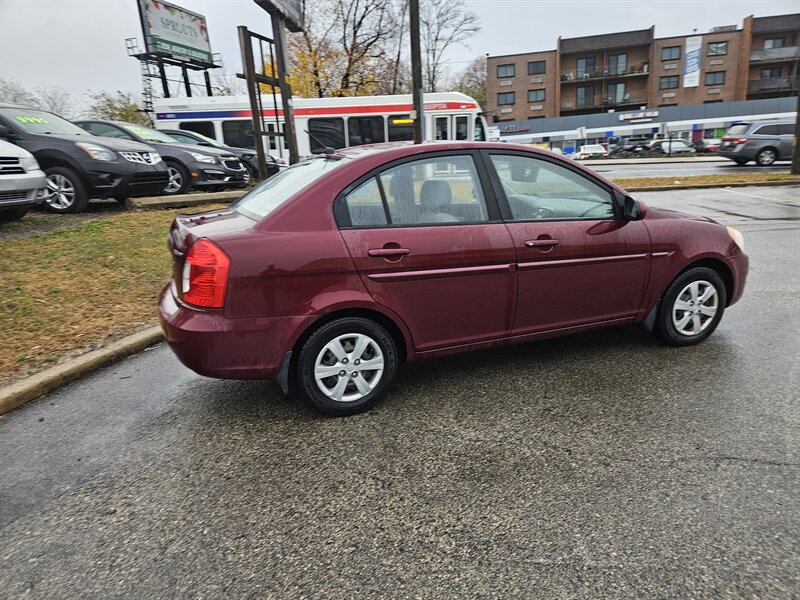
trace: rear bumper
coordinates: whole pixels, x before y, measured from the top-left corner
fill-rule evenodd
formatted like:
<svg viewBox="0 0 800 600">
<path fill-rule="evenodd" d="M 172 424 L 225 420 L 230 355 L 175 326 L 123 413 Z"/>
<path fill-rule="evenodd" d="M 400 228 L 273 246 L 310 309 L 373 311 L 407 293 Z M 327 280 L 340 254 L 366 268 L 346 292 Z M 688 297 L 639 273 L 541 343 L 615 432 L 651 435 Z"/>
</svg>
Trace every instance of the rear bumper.
<svg viewBox="0 0 800 600">
<path fill-rule="evenodd" d="M 748 149 L 747 144 L 738 144 L 731 148 L 722 148 L 721 146 L 717 149 L 716 154 L 723 157 L 736 160 L 736 159 L 745 160 L 754 160 L 756 152 L 753 148 Z"/>
<path fill-rule="evenodd" d="M 284 356 L 291 349 L 300 333 L 315 317 L 288 317 L 232 319 L 225 317 L 222 311 L 195 309 L 184 304 L 175 297 L 173 284 L 171 282 L 161 293 L 159 301 L 160 319 L 165 338 L 180 361 L 198 374 L 210 377 L 230 379 L 276 379 Z"/>
</svg>

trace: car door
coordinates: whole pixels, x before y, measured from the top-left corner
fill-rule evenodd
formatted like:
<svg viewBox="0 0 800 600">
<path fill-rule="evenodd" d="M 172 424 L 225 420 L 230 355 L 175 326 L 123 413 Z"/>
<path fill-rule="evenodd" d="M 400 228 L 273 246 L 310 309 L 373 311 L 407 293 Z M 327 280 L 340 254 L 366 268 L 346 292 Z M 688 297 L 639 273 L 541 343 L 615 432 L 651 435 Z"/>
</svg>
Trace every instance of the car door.
<svg viewBox="0 0 800 600">
<path fill-rule="evenodd" d="M 354 183 L 337 199 L 336 214 L 341 232 L 363 282 L 374 300 L 397 314 L 408 325 L 416 351 L 422 351 L 509 336 L 516 294 L 515 255 L 510 234 L 503 223 L 484 178 L 480 178 L 476 152 L 455 153 L 434 153 L 397 162 Z"/>
<path fill-rule="evenodd" d="M 632 319 L 640 307 L 650 271 L 650 238 L 643 221 L 627 221 L 622 218 L 609 188 L 580 169 L 548 157 L 500 151 L 485 151 L 487 168 L 492 174 L 500 207 L 512 237 L 517 255 L 518 297 L 512 332 L 516 335 L 598 322 Z"/>
<path fill-rule="evenodd" d="M 779 158 L 782 160 L 791 160 L 793 152 L 793 146 L 792 144 L 795 132 L 795 124 L 781 124 L 778 126 L 779 134 Z"/>
</svg>

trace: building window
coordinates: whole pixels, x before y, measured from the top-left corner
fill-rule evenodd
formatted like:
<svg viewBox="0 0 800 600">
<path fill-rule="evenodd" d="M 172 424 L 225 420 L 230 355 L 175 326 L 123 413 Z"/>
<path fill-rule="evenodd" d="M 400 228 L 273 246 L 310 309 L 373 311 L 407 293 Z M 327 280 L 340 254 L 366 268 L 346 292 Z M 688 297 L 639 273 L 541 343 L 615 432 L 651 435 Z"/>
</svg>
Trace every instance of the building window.
<svg viewBox="0 0 800 600">
<path fill-rule="evenodd" d="M 707 54 L 710 56 L 722 55 L 726 55 L 728 51 L 728 41 L 722 42 L 709 42 Z"/>
<path fill-rule="evenodd" d="M 664 76 L 660 77 L 659 86 L 659 90 L 674 89 L 679 87 L 679 76 L 675 75 L 676 76 Z"/>
<path fill-rule="evenodd" d="M 497 78 L 507 78 L 515 76 L 515 64 L 506 64 L 504 65 L 497 65 Z"/>
<path fill-rule="evenodd" d="M 784 46 L 784 38 L 772 38 L 764 40 L 764 49 L 768 49 L 781 48 Z"/>
<path fill-rule="evenodd" d="M 710 72 L 706 73 L 705 78 L 705 85 L 720 85 L 725 83 L 725 71 L 719 71 L 717 72 Z"/>
<path fill-rule="evenodd" d="M 677 104 L 675 103 L 661 103 L 663 104 L 659 104 L 658 107 L 666 107 L 677 106 Z"/>
<path fill-rule="evenodd" d="M 515 92 L 506 92 L 502 93 L 498 93 L 497 97 L 497 101 L 498 105 L 513 105 L 515 102 Z"/>
<path fill-rule="evenodd" d="M 577 76 L 580 80 L 580 78 L 587 78 L 593 75 L 595 70 L 595 60 L 594 56 L 589 58 L 581 58 L 577 60 Z"/>
<path fill-rule="evenodd" d="M 777 78 L 781 77 L 781 67 L 772 67 L 770 68 L 765 68 L 761 69 L 761 79 Z"/>
<path fill-rule="evenodd" d="M 527 70 L 529 75 L 535 75 L 544 74 L 546 71 L 546 61 L 542 60 L 543 61 L 536 61 L 528 62 Z"/>
<path fill-rule="evenodd" d="M 615 105 L 621 103 L 626 99 L 625 88 L 625 83 L 618 83 L 616 84 L 610 84 L 608 87 L 607 103 L 611 105 Z"/>
<path fill-rule="evenodd" d="M 680 59 L 681 55 L 681 46 L 662 47 L 661 54 L 661 60 L 676 60 Z"/>
<path fill-rule="evenodd" d="M 613 74 L 624 74 L 627 69 L 627 54 L 609 55 L 608 73 Z"/>
<path fill-rule="evenodd" d="M 528 102 L 543 102 L 545 99 L 545 89 L 539 89 L 535 90 L 528 90 Z"/>
<path fill-rule="evenodd" d="M 585 87 L 578 87 L 576 90 L 576 108 L 592 107 L 594 103 L 593 97 L 594 87 L 592 86 L 587 86 Z"/>
</svg>

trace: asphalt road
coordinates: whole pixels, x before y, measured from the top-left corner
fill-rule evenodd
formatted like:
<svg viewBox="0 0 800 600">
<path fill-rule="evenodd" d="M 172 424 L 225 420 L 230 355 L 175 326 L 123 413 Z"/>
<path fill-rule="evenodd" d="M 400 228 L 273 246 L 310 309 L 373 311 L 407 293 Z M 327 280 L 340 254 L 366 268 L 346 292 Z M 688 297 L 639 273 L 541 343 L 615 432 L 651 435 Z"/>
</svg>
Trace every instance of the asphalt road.
<svg viewBox="0 0 800 600">
<path fill-rule="evenodd" d="M 714 162 L 697 162 L 693 163 L 683 162 L 678 163 L 622 164 L 611 165 L 605 164 L 594 164 L 590 159 L 581 163 L 608 178 L 641 177 L 662 177 L 675 176 L 676 178 L 688 176 L 751 173 L 788 173 L 791 165 L 787 162 L 781 162 L 769 167 L 759 167 L 753 163 L 743 166 L 739 166 L 729 160 Z"/>
<path fill-rule="evenodd" d="M 735 189 L 637 194 L 648 203 L 708 214 L 742 229 L 753 265 L 744 299 L 728 311 L 715 335 L 697 347 L 675 350 L 630 327 L 404 366 L 391 396 L 371 412 L 346 419 L 321 418 L 268 383 L 216 381 L 195 376 L 179 365 L 165 346 L 153 348 L 0 418 L 0 598 L 457 598 L 797 598 L 800 594 L 800 427 L 799 395 L 800 192 L 798 188 Z"/>
</svg>

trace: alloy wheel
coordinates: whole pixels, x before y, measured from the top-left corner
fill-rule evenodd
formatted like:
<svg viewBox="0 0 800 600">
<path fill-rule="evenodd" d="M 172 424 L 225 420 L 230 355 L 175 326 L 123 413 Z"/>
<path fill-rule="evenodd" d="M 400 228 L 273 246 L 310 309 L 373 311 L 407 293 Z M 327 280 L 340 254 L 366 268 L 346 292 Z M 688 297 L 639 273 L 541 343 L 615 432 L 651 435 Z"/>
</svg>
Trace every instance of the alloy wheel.
<svg viewBox="0 0 800 600">
<path fill-rule="evenodd" d="M 772 164 L 777 160 L 776 152 L 773 150 L 768 148 L 761 151 L 758 156 L 758 163 L 763 166 L 767 166 Z"/>
<path fill-rule="evenodd" d="M 60 211 L 64 211 L 70 208 L 75 201 L 76 195 L 75 187 L 68 178 L 60 174 L 54 174 L 47 177 L 47 189 L 45 193 L 45 202 L 54 209 Z"/>
<path fill-rule="evenodd" d="M 677 296 L 672 309 L 672 322 L 678 332 L 685 336 L 692 336 L 697 335 L 706 329 L 713 321 L 719 308 L 719 296 L 714 285 L 704 280 L 696 280 L 686 285 Z"/>
<path fill-rule="evenodd" d="M 166 193 L 174 193 L 181 189 L 183 183 L 183 179 L 180 173 L 176 167 L 172 166 L 168 166 L 168 183 L 165 189 Z"/>
<path fill-rule="evenodd" d="M 336 337 L 324 346 L 316 358 L 314 369 L 314 378 L 319 389 L 325 396 L 337 402 L 354 402 L 362 399 L 378 385 L 384 373 L 384 356 L 378 344 L 369 336 L 358 333 L 348 333 Z"/>
</svg>

